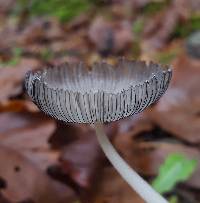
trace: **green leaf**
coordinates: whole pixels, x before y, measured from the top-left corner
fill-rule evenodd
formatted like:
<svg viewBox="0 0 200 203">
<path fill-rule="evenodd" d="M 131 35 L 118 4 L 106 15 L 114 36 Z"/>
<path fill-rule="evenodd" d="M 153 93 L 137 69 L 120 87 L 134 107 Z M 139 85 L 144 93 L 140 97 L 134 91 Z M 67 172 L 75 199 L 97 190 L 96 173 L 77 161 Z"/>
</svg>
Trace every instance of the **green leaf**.
<svg viewBox="0 0 200 203">
<path fill-rule="evenodd" d="M 175 185 L 181 181 L 184 181 L 188 179 L 192 174 L 196 168 L 197 166 L 197 161 L 188 159 L 183 155 L 179 154 L 170 154 L 166 159 L 163 165 L 162 164 L 159 170 L 159 174 L 155 180 L 153 181 L 152 185 L 156 191 L 157 190 L 160 194 L 171 191 L 174 187 Z"/>
</svg>

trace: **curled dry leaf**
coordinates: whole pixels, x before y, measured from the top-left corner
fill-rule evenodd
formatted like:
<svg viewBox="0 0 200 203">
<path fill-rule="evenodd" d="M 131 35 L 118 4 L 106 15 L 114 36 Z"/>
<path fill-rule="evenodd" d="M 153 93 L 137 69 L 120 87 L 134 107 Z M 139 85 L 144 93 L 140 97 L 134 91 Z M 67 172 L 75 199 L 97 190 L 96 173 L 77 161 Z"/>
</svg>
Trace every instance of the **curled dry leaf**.
<svg viewBox="0 0 200 203">
<path fill-rule="evenodd" d="M 200 143 L 200 119 L 199 115 L 200 105 L 200 70 L 199 68 L 200 64 L 199 60 L 193 60 L 189 58 L 185 55 L 183 55 L 175 61 L 173 75 L 171 84 L 166 93 L 160 100 L 157 105 L 147 111 L 149 118 L 158 125 L 167 131 L 173 134 L 179 138 L 192 143 Z"/>
<path fill-rule="evenodd" d="M 43 172 L 39 169 L 30 161 L 25 157 L 16 151 L 12 149 L 1 144 L 0 149 L 0 175 L 6 182 L 6 188 L 2 190 L 2 194 L 7 198 L 12 201 L 23 201 L 29 199 L 36 203 L 41 203 L 45 202 L 52 203 L 58 203 L 71 202 L 75 201 L 75 197 L 73 192 L 67 187 L 59 183 L 55 182 L 51 179 Z"/>
</svg>

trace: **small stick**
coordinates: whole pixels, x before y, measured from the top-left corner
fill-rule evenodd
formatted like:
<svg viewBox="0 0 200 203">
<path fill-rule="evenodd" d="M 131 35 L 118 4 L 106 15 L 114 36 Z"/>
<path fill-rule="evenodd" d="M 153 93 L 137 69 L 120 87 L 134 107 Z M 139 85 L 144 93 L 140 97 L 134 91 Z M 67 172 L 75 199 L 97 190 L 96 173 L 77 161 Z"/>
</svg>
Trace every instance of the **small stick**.
<svg viewBox="0 0 200 203">
<path fill-rule="evenodd" d="M 92 124 L 93 127 L 96 131 L 97 138 L 102 149 L 107 157 L 114 167 L 123 178 L 147 203 L 168 203 L 168 201 L 166 200 L 157 192 L 143 179 L 122 159 L 109 140 L 104 131 L 103 124 L 99 123 Z"/>
</svg>

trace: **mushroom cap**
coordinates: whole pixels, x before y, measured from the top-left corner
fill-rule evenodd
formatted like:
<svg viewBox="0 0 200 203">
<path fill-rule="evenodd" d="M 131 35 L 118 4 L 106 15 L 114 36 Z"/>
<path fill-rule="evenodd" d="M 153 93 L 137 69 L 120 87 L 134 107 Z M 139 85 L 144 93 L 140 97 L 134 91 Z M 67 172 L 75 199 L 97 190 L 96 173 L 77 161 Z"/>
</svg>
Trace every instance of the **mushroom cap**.
<svg viewBox="0 0 200 203">
<path fill-rule="evenodd" d="M 38 71 L 26 73 L 25 86 L 29 96 L 31 97 L 34 102 L 41 110 L 55 118 L 66 122 L 83 123 L 108 122 L 115 121 L 125 117 L 127 117 L 140 112 L 148 106 L 160 98 L 167 88 L 171 78 L 172 72 L 169 66 L 162 66 L 153 62 L 147 63 L 143 61 L 134 61 L 122 59 L 118 61 L 117 65 L 111 65 L 104 62 L 94 63 L 90 71 L 83 62 L 70 64 L 66 63 L 55 67 L 43 69 Z"/>
</svg>

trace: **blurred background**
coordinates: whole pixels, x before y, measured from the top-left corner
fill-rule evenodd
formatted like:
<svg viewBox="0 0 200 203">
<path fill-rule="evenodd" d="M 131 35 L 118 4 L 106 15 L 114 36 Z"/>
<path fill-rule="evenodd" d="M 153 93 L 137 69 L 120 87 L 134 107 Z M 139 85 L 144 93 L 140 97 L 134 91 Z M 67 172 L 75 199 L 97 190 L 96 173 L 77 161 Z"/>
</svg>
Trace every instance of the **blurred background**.
<svg viewBox="0 0 200 203">
<path fill-rule="evenodd" d="M 0 203 L 144 203 L 142 199 L 123 181 L 104 156 L 97 142 L 94 131 L 88 125 L 65 124 L 48 117 L 41 113 L 25 94 L 23 83 L 26 71 L 54 65 L 67 61 L 71 62 L 83 60 L 89 65 L 96 61 L 106 60 L 110 63 L 115 63 L 118 58 L 122 56 L 132 59 L 152 60 L 163 64 L 171 64 L 173 68 L 173 77 L 169 88 L 164 96 L 155 104 L 140 114 L 105 126 L 108 135 L 123 158 L 159 192 L 164 195 L 172 203 L 200 203 L 200 197 L 200 0 L 45 0 L 0 0 Z"/>
</svg>

